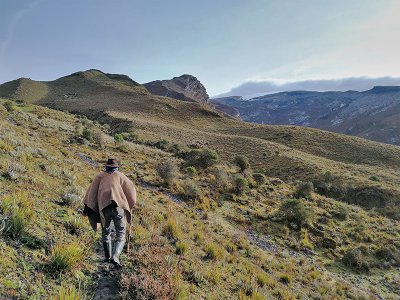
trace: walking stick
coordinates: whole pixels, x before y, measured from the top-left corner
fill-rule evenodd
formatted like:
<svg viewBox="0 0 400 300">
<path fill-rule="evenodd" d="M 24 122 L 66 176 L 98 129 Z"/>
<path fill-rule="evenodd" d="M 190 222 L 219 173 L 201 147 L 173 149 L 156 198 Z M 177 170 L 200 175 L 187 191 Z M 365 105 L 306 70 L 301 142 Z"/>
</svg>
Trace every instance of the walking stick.
<svg viewBox="0 0 400 300">
<path fill-rule="evenodd" d="M 130 216 L 130 220 L 128 232 L 128 239 L 127 250 L 127 254 L 130 254 L 131 248 L 131 237 L 132 233 L 131 232 L 132 222 L 132 218 L 133 210 L 131 210 Z"/>
</svg>

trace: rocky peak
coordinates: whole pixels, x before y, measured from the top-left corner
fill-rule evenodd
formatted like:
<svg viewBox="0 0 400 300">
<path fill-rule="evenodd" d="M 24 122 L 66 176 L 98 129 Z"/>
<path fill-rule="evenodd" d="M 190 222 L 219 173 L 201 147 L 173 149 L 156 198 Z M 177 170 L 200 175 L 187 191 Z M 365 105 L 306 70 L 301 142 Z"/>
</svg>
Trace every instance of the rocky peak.
<svg viewBox="0 0 400 300">
<path fill-rule="evenodd" d="M 197 78 L 189 74 L 185 74 L 178 77 L 175 77 L 169 80 L 160 80 L 154 81 L 144 84 L 144 85 L 151 93 L 156 95 L 165 96 L 181 100 L 191 101 L 205 103 L 209 101 L 209 97 L 205 88 L 201 82 Z"/>
</svg>

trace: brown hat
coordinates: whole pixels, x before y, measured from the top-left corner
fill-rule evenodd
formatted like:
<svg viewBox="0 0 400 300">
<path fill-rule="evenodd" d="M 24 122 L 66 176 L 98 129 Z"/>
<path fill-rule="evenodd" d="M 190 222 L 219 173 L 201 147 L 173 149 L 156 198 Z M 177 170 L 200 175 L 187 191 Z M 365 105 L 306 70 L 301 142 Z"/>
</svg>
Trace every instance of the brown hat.
<svg viewBox="0 0 400 300">
<path fill-rule="evenodd" d="M 112 159 L 108 159 L 106 165 L 104 166 L 115 167 L 119 167 L 116 159 L 110 158 Z"/>
</svg>

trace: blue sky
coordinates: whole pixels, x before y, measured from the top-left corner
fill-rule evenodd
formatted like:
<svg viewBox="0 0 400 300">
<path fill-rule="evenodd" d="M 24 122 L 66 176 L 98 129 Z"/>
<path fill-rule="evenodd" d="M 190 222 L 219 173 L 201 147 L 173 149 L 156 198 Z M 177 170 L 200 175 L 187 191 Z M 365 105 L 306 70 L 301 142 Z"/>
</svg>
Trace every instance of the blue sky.
<svg viewBox="0 0 400 300">
<path fill-rule="evenodd" d="M 377 77 L 389 78 L 391 85 L 400 75 L 400 42 L 398 38 L 400 23 L 397 13 L 400 9 L 400 1 L 393 0 L 170 0 L 56 0 L 0 0 L 0 83 L 20 77 L 27 77 L 37 80 L 50 80 L 80 70 L 95 68 L 112 73 L 123 73 L 142 83 L 157 79 L 166 79 L 186 73 L 194 75 L 200 79 L 212 96 L 232 90 L 240 94 L 240 87 L 244 85 L 248 88 L 249 83 L 270 83 L 277 86 L 293 82 L 303 82 L 347 78 L 371 79 Z"/>
</svg>

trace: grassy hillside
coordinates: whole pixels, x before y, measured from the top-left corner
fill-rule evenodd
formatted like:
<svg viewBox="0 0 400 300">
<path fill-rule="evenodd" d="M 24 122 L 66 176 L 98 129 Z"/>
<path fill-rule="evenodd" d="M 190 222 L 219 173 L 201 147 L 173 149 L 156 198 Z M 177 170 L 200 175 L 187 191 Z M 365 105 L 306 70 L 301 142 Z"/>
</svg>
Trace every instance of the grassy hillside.
<svg viewBox="0 0 400 300">
<path fill-rule="evenodd" d="M 399 177 L 400 151 L 399 147 L 369 141 L 362 139 L 308 128 L 291 126 L 268 126 L 245 123 L 234 119 L 228 118 L 205 105 L 151 95 L 145 88 L 124 75 L 106 74 L 96 70 L 83 71 L 49 82 L 39 82 L 23 79 L 0 85 L 0 96 L 28 103 L 35 103 L 64 111 L 68 111 L 85 115 L 91 119 L 110 126 L 112 133 L 127 132 L 134 129 L 142 143 L 146 144 L 165 139 L 182 147 L 205 147 L 217 150 L 225 160 L 232 161 L 236 155 L 241 154 L 249 158 L 253 166 L 267 175 L 281 178 L 288 182 L 299 180 L 313 181 L 316 186 L 324 186 L 318 190 L 325 195 L 351 203 L 356 203 L 367 208 L 377 207 L 382 213 L 395 218 L 400 218 L 400 181 Z M 326 172 L 333 174 L 328 191 L 322 179 Z"/>
<path fill-rule="evenodd" d="M 111 137 L 109 127 L 65 113 L 34 105 L 27 105 L 1 100 L 0 115 L 1 194 L 0 199 L 0 242 L 0 296 L 27 299 L 72 299 L 71 294 L 78 294 L 77 299 L 90 299 L 100 281 L 98 243 L 99 235 L 91 233 L 86 220 L 79 212 L 82 193 L 107 157 L 113 156 L 121 161 L 122 169 L 138 185 L 139 210 L 133 219 L 132 236 L 133 253 L 121 257 L 126 267 L 120 272 L 113 271 L 120 285 L 116 298 L 135 299 L 375 299 L 379 296 L 386 299 L 398 299 L 400 292 L 398 268 L 400 264 L 400 222 L 379 215 L 373 210 L 368 211 L 314 193 L 307 183 L 286 183 L 274 177 L 260 175 L 253 161 L 248 165 L 244 157 L 234 165 L 229 157 L 239 145 L 245 154 L 265 144 L 265 151 L 280 151 L 275 159 L 285 163 L 288 157 L 302 169 L 308 161 L 310 170 L 333 161 L 260 138 L 208 131 L 187 129 L 167 142 L 159 141 L 148 147 L 132 133 Z M 133 120 L 140 139 L 149 138 L 156 141 L 156 129 L 167 128 L 178 134 L 178 126 Z M 201 150 L 193 152 L 188 148 L 177 151 L 172 141 L 186 142 L 192 134 L 191 143 L 205 142 L 199 138 L 207 138 L 205 147 L 218 148 L 224 154 L 220 160 L 213 152 Z M 343 169 L 377 172 L 381 169 L 375 165 L 353 165 L 342 162 L 335 162 Z M 207 118 L 229 122 L 207 109 L 196 106 L 196 110 L 210 112 Z M 161 97 L 158 103 L 181 104 Z"/>
</svg>

